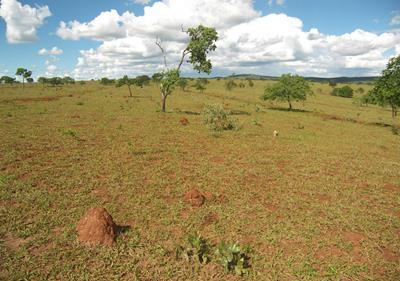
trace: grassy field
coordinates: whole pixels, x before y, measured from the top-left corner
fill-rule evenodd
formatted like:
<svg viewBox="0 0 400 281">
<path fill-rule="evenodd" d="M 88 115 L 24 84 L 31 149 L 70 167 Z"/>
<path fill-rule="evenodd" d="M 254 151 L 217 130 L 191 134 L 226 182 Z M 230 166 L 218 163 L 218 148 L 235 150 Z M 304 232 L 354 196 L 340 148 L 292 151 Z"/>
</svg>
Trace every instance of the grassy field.
<svg viewBox="0 0 400 281">
<path fill-rule="evenodd" d="M 129 98 L 127 87 L 118 88 L 91 83 L 66 86 L 58 90 L 37 85 L 25 87 L 0 87 L 0 280 L 400 280 L 400 136 L 394 134 L 388 125 L 400 122 L 391 118 L 390 110 L 373 106 L 359 107 L 351 99 L 329 96 L 329 85 L 313 83 L 315 94 L 304 103 L 295 103 L 295 111 L 286 111 L 287 104 L 261 102 L 259 98 L 268 82 L 255 80 L 255 86 L 229 92 L 224 89 L 224 80 L 210 82 L 205 93 L 176 91 L 167 101 L 167 114 L 160 113 L 160 96 L 156 85 L 134 90 L 135 98 Z M 240 277 L 227 272 L 213 261 L 204 265 L 175 258 L 175 249 L 184 242 L 187 235 L 198 232 L 212 244 L 225 240 L 250 246 L 250 269 L 247 275 Z M 94 206 L 103 206 L 111 213 L 116 223 L 130 227 L 119 235 L 115 247 L 85 247 L 76 241 L 75 225 L 87 209 Z M 240 129 L 217 134 L 210 132 L 202 121 L 201 112 L 205 104 L 219 103 L 231 111 Z M 217 199 L 208 201 L 201 207 L 195 208 L 183 203 L 182 195 L 192 188 L 213 193 Z M 189 120 L 187 127 L 180 124 L 182 116 Z M 273 138 L 273 130 L 279 131 L 279 137 Z M 352 85 L 355 90 L 361 85 Z"/>
</svg>

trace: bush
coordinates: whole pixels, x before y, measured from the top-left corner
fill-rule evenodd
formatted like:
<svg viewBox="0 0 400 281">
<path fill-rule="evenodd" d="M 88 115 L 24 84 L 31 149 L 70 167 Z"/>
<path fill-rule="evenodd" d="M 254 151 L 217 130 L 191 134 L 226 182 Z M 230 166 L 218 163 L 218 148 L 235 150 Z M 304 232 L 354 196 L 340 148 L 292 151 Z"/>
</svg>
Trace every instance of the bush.
<svg viewBox="0 0 400 281">
<path fill-rule="evenodd" d="M 352 98 L 353 96 L 353 89 L 349 86 L 345 85 L 347 86 L 345 86 L 338 88 L 334 88 L 332 92 L 331 93 L 332 96 L 336 96 L 348 98 Z"/>
<path fill-rule="evenodd" d="M 230 112 L 224 110 L 223 106 L 219 104 L 214 104 L 216 105 L 206 105 L 203 111 L 203 118 L 204 122 L 211 130 L 215 131 L 232 130 L 237 128 L 237 127 L 234 121 L 230 116 Z"/>
<path fill-rule="evenodd" d="M 217 260 L 226 270 L 230 272 L 234 272 L 238 275 L 242 275 L 248 273 L 249 266 L 248 261 L 249 259 L 247 255 L 248 250 L 242 250 L 240 246 L 235 243 L 226 243 L 225 241 L 221 241 L 218 246 L 216 252 Z"/>
<path fill-rule="evenodd" d="M 237 87 L 237 85 L 234 80 L 230 79 L 229 80 L 225 82 L 225 88 L 229 91 L 230 91 Z"/>
</svg>

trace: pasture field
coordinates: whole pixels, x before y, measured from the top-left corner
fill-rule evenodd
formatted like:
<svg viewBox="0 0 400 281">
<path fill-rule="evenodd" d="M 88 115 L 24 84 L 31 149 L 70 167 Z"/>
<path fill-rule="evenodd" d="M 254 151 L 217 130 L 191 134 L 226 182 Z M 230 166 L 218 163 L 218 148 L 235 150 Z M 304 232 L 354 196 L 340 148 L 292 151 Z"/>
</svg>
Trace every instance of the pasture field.
<svg viewBox="0 0 400 281">
<path fill-rule="evenodd" d="M 160 91 L 155 84 L 134 91 L 134 98 L 128 98 L 128 88 L 101 85 L 94 82 L 65 86 L 60 89 L 38 85 L 0 87 L 0 280 L 400 280 L 400 136 L 393 133 L 389 125 L 399 124 L 399 119 L 392 120 L 390 110 L 374 106 L 358 106 L 351 99 L 329 96 L 330 87 L 326 84 L 312 83 L 315 94 L 304 103 L 294 103 L 294 111 L 286 111 L 287 104 L 262 102 L 259 98 L 269 81 L 255 81 L 255 86 L 226 92 L 223 81 L 212 80 L 202 95 L 191 88 L 187 93 L 177 89 L 167 100 L 167 114 L 160 113 Z M 222 240 L 236 242 L 250 248 L 250 273 L 241 277 L 227 272 L 213 261 L 204 265 L 175 257 L 175 251 L 188 234 L 199 232 L 212 245 Z M 87 209 L 96 206 L 106 207 L 117 224 L 126 226 L 118 236 L 115 247 L 86 247 L 76 241 L 76 224 Z M 230 110 L 239 126 L 238 130 L 213 133 L 203 123 L 201 114 L 204 105 L 217 103 Z M 214 194 L 214 198 L 197 208 L 185 204 L 182 199 L 184 193 L 193 188 Z M 179 121 L 185 116 L 190 123 L 185 126 Z M 371 86 L 352 84 L 353 89 Z M 279 131 L 279 137 L 273 138 L 273 130 Z"/>
</svg>

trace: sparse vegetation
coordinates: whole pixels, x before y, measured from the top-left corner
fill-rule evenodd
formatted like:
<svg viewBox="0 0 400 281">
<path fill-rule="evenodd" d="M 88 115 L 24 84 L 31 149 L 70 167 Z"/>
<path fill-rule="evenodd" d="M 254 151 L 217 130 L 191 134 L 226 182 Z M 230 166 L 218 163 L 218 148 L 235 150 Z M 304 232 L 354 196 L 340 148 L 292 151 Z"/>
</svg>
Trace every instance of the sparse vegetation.
<svg viewBox="0 0 400 281">
<path fill-rule="evenodd" d="M 232 130 L 236 128 L 238 128 L 237 127 L 234 121 L 231 117 L 229 112 L 224 109 L 222 105 L 218 104 L 209 104 L 211 105 L 206 105 L 204 109 L 203 110 L 203 121 L 211 130 L 220 132 L 221 131 L 228 130 Z"/>
</svg>

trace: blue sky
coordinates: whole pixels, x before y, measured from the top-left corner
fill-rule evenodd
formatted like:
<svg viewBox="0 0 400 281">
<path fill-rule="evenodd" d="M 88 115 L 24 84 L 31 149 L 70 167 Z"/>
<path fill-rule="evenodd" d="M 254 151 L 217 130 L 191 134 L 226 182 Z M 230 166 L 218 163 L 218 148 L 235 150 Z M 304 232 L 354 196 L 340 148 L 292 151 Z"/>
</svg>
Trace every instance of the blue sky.
<svg viewBox="0 0 400 281">
<path fill-rule="evenodd" d="M 213 75 L 235 73 L 255 73 L 269 75 L 278 75 L 287 72 L 326 77 L 345 75 L 375 75 L 380 72 L 389 58 L 400 52 L 400 1 L 396 0 L 302 0 L 245 0 L 241 1 L 183 0 L 163 1 L 162 5 L 153 1 L 145 5 L 134 3 L 134 0 L 70 1 L 39 0 L 33 1 L 1 0 L 0 18 L 0 75 L 12 75 L 17 67 L 23 66 L 33 70 L 35 76 L 71 75 L 79 79 L 97 78 L 101 76 L 117 77 L 124 74 L 133 75 L 154 73 L 160 69 L 157 49 L 151 44 L 156 36 L 167 34 L 164 41 L 170 49 L 170 62 L 174 62 L 182 45 L 181 34 L 173 35 L 181 25 L 189 25 L 192 18 L 194 23 L 214 24 L 221 37 L 215 58 Z M 28 14 L 17 7 L 20 3 L 33 11 L 33 15 L 46 6 L 47 11 L 41 10 L 45 16 L 30 23 Z M 62 54 L 38 55 L 41 49 L 51 50 L 54 46 L 62 50 Z M 100 13 L 113 11 L 117 12 L 107 14 L 98 21 L 90 24 Z M 34 31 L 20 37 L 20 32 L 34 26 Z M 187 65 L 185 72 L 189 75 L 194 74 Z M 22 24 L 20 18 L 27 18 L 27 25 Z M 224 6 L 222 14 L 215 5 Z M 67 24 L 60 32 L 61 21 Z M 67 23 L 71 21 L 76 21 L 75 27 Z M 114 37 L 112 25 L 116 23 Z M 6 34 L 7 27 L 11 30 L 10 35 Z"/>
</svg>

